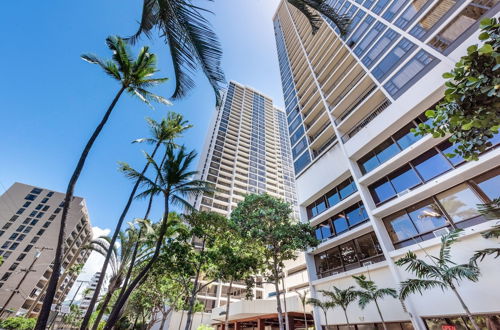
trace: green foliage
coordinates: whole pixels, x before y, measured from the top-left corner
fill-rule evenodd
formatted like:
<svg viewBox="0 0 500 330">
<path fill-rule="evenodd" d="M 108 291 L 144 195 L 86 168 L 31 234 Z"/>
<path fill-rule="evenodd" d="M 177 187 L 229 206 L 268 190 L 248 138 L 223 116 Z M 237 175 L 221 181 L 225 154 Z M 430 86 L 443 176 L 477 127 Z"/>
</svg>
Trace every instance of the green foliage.
<svg viewBox="0 0 500 330">
<path fill-rule="evenodd" d="M 478 211 L 489 220 L 498 219 L 500 218 L 500 197 L 495 199 L 488 203 L 480 204 L 478 206 Z M 488 238 L 490 237 L 485 237 Z"/>
<path fill-rule="evenodd" d="M 314 298 L 309 298 L 306 302 L 306 303 L 318 308 L 319 308 L 326 314 L 327 311 L 335 307 L 335 304 L 332 302 L 328 302 L 322 301 L 318 299 Z"/>
<path fill-rule="evenodd" d="M 355 301 L 357 297 L 356 292 L 354 286 L 350 286 L 346 289 L 341 289 L 333 285 L 333 291 L 321 290 L 320 291 L 324 296 L 329 298 L 330 300 L 329 302 L 334 306 L 338 306 L 342 308 L 345 312 L 350 304 Z"/>
<path fill-rule="evenodd" d="M 498 247 L 496 248 L 488 248 L 476 251 L 471 259 L 471 263 L 476 264 L 478 260 L 481 261 L 487 256 L 494 255 L 494 259 L 500 257 L 500 248 Z M 482 236 L 487 239 L 496 238 L 500 238 L 500 225 L 496 225 L 491 229 L 483 233 L 482 232 Z M 492 203 L 496 204 L 496 212 L 498 212 L 498 208 L 500 199 L 495 199 Z M 486 207 L 486 211 L 481 211 L 481 213 L 486 212 L 490 214 L 492 213 L 489 207 Z"/>
<path fill-rule="evenodd" d="M 455 290 L 455 286 L 463 280 L 469 280 L 476 283 L 479 279 L 480 272 L 478 267 L 472 263 L 462 264 L 457 264 L 451 260 L 451 246 L 459 238 L 460 230 L 456 230 L 442 237 L 439 257 L 431 256 L 432 264 L 429 264 L 425 261 L 417 258 L 416 254 L 410 251 L 402 258 L 394 262 L 399 266 L 406 266 L 406 270 L 416 275 L 417 279 L 409 279 L 401 282 L 400 298 L 403 299 L 414 293 L 418 293 L 423 294 L 424 291 L 435 288 Z"/>
<path fill-rule="evenodd" d="M 21 330 L 29 330 L 34 329 L 34 328 L 36 324 L 36 319 L 32 318 L 18 317 L 10 317 L 0 321 L 0 328 L 6 329 Z"/>
<path fill-rule="evenodd" d="M 483 42 L 482 46 L 474 45 L 467 48 L 467 55 L 463 56 L 456 64 L 454 69 L 450 72 L 443 74 L 443 78 L 449 79 L 445 84 L 446 88 L 444 100 L 437 105 L 435 109 L 426 111 L 425 115 L 433 120 L 430 125 L 421 123 L 414 132 L 418 135 L 430 134 L 434 137 L 444 137 L 450 134 L 450 141 L 457 146 L 449 157 L 459 155 L 468 160 L 478 160 L 478 155 L 493 145 L 489 141 L 499 131 L 500 123 L 500 25 L 497 18 L 486 18 L 481 21 L 482 32 L 478 38 Z"/>
<path fill-rule="evenodd" d="M 357 295 L 358 299 L 359 306 L 363 309 L 372 301 L 376 303 L 380 299 L 382 299 L 386 296 L 390 296 L 394 298 L 398 298 L 398 294 L 396 290 L 392 288 L 378 288 L 374 281 L 368 280 L 364 274 L 353 277 L 362 290 L 356 290 L 355 294 Z"/>
<path fill-rule="evenodd" d="M 197 327 L 197 330 L 214 330 L 214 328 L 207 325 L 201 325 Z"/>
</svg>

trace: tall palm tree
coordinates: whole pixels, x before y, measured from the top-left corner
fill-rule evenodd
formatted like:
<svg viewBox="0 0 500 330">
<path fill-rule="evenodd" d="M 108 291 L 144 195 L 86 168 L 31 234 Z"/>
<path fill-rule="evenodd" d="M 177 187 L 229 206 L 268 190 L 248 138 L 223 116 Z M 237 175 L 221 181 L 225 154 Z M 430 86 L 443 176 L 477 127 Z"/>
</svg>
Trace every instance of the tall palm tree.
<svg viewBox="0 0 500 330">
<path fill-rule="evenodd" d="M 126 270 L 130 264 L 131 260 L 132 252 L 136 242 L 135 241 L 136 238 L 131 231 L 120 231 L 118 237 L 118 242 L 112 243 L 111 237 L 107 236 L 102 236 L 93 240 L 87 245 L 84 248 L 92 250 L 105 257 L 110 253 L 111 257 L 109 262 L 111 273 L 107 294 L 101 304 L 101 307 L 92 328 L 94 330 L 97 328 L 115 291 L 120 288 Z"/>
<path fill-rule="evenodd" d="M 158 122 L 150 118 L 146 119 L 149 126 L 151 137 L 138 139 L 132 143 L 146 143 L 154 145 L 151 155 L 154 158 L 157 152 L 162 145 L 173 145 L 173 140 L 183 134 L 183 132 L 191 127 L 184 119 L 182 115 L 173 112 L 169 112 L 167 117 Z M 112 246 L 114 246 L 122 227 L 124 221 L 127 215 L 133 200 L 140 185 L 141 181 L 139 177 L 136 181 L 130 193 L 126 203 L 117 222 L 110 244 Z M 98 299 L 103 283 L 104 277 L 100 277 L 96 285 L 96 289 L 80 327 L 82 330 L 86 329 L 90 321 L 91 316 Z M 108 250 L 103 264 L 100 272 L 105 275 L 111 256 L 112 250 Z M 150 162 L 146 162 L 141 174 L 145 174 L 149 167 Z M 128 279 L 125 280 L 128 284 Z"/>
<path fill-rule="evenodd" d="M 429 264 L 425 261 L 417 258 L 416 254 L 410 251 L 402 258 L 396 261 L 396 265 L 401 266 L 406 266 L 406 270 L 415 274 L 417 279 L 409 279 L 401 282 L 400 296 L 401 300 L 407 298 L 410 294 L 417 293 L 423 294 L 423 291 L 430 289 L 439 288 L 443 290 L 449 289 L 454 293 L 475 329 L 480 329 L 463 299 L 457 290 L 456 285 L 465 279 L 475 282 L 479 279 L 480 272 L 478 267 L 472 263 L 461 264 L 457 264 L 452 261 L 450 252 L 451 246 L 459 238 L 460 230 L 453 231 L 442 237 L 439 256 L 430 256 L 433 264 Z"/>
<path fill-rule="evenodd" d="M 314 298 L 310 298 L 307 300 L 307 304 L 311 304 L 315 307 L 320 308 L 323 312 L 325 320 L 325 327 L 328 328 L 329 324 L 328 322 L 327 313 L 329 309 L 333 309 L 336 305 L 332 302 L 326 301 L 322 301 L 318 299 Z"/>
<path fill-rule="evenodd" d="M 122 164 L 121 170 L 131 179 L 136 180 L 141 179 L 141 184 L 147 189 L 138 195 L 138 197 L 147 197 L 152 195 L 156 196 L 159 195 L 163 197 L 164 207 L 164 214 L 160 224 L 158 235 L 153 254 L 128 287 L 119 301 L 117 301 L 107 321 L 105 329 L 110 329 L 117 321 L 120 312 L 128 298 L 134 289 L 146 276 L 151 268 L 157 261 L 162 247 L 169 230 L 173 233 L 178 220 L 173 221 L 169 221 L 169 212 L 171 204 L 183 207 L 189 210 L 194 209 L 188 200 L 200 193 L 205 192 L 211 192 L 212 190 L 208 182 L 196 179 L 197 172 L 190 170 L 193 162 L 196 157 L 196 151 L 186 152 L 184 145 L 177 150 L 170 146 L 166 150 L 167 156 L 164 163 L 161 167 L 157 164 L 153 158 L 146 154 L 148 159 L 155 171 L 157 180 L 149 178 L 135 170 L 126 164 Z"/>
<path fill-rule="evenodd" d="M 302 305 L 303 311 L 304 320 L 305 328 L 307 330 L 308 328 L 308 324 L 306 311 L 306 307 L 308 300 L 307 295 L 308 297 L 309 292 L 308 290 L 304 290 L 303 292 L 296 290 L 295 291 L 299 297 L 299 299 Z"/>
<path fill-rule="evenodd" d="M 70 204 L 73 198 L 74 189 L 83 168 L 88 155 L 95 141 L 101 132 L 122 94 L 126 92 L 137 97 L 142 101 L 149 105 L 153 102 L 157 102 L 165 104 L 169 104 L 168 100 L 147 90 L 149 87 L 160 84 L 166 81 L 166 78 L 151 78 L 156 72 L 156 56 L 149 52 L 148 47 L 143 47 L 139 52 L 138 56 L 134 59 L 123 40 L 117 37 L 111 36 L 106 39 L 107 46 L 113 53 L 112 60 L 103 60 L 94 55 L 82 55 L 83 59 L 88 62 L 99 65 L 107 74 L 119 82 L 120 88 L 108 108 L 100 122 L 87 142 L 81 154 L 78 162 L 69 181 L 66 191 L 58 236 L 58 243 L 56 247 L 53 268 L 53 272 L 48 284 L 46 293 L 40 313 L 37 321 L 36 330 L 44 330 L 47 324 L 51 306 L 57 289 L 57 285 L 60 277 L 66 223 Z"/>
<path fill-rule="evenodd" d="M 346 289 L 340 289 L 333 285 L 333 291 L 321 290 L 320 292 L 327 297 L 330 298 L 330 302 L 335 306 L 339 306 L 343 310 L 346 320 L 348 327 L 350 327 L 350 324 L 347 313 L 347 309 L 350 304 L 355 301 L 357 297 L 356 292 L 354 286 L 350 286 Z"/>
<path fill-rule="evenodd" d="M 174 99 L 182 97 L 195 86 L 194 76 L 196 69 L 201 68 L 215 92 L 217 104 L 221 101 L 221 85 L 226 81 L 221 67 L 222 49 L 217 37 L 208 20 L 204 17 L 204 13 L 211 13 L 207 9 L 202 8 L 191 0 L 143 0 L 142 14 L 137 32 L 129 38 L 133 43 L 143 34 L 150 38 L 154 29 L 158 29 L 169 48 L 176 80 L 176 86 L 172 96 Z M 288 0 L 289 3 L 295 7 L 307 17 L 314 33 L 319 29 L 322 19 L 317 13 L 318 12 L 332 20 L 339 28 L 342 34 L 346 34 L 349 24 L 349 18 L 339 15 L 328 5 L 326 0 Z"/>
<path fill-rule="evenodd" d="M 483 204 L 479 204 L 478 210 L 486 219 L 491 220 L 500 218 L 500 197 L 495 199 L 488 203 Z M 500 257 L 500 247 L 494 248 L 488 248 L 476 251 L 471 260 L 476 265 L 478 260 L 482 261 L 486 256 L 491 255 L 495 255 L 495 259 L 496 258 Z M 493 228 L 481 234 L 486 239 L 496 238 L 500 238 L 500 224 L 497 223 Z"/>
<path fill-rule="evenodd" d="M 358 301 L 359 305 L 363 310 L 370 302 L 374 302 L 375 304 L 383 326 L 385 330 L 387 329 L 382 313 L 378 304 L 378 301 L 382 299 L 386 296 L 390 296 L 394 298 L 398 298 L 398 294 L 396 290 L 392 288 L 378 288 L 374 281 L 368 280 L 364 274 L 353 277 L 362 290 L 357 290 L 355 293 L 359 299 Z"/>
</svg>

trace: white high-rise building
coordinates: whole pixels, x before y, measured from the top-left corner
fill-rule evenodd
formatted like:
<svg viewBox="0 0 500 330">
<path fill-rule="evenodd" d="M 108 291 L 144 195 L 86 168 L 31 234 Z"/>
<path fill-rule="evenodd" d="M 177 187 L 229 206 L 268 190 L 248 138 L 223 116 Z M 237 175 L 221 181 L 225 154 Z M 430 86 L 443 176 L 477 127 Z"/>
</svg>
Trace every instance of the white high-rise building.
<svg viewBox="0 0 500 330">
<path fill-rule="evenodd" d="M 499 242 L 482 238 L 481 234 L 498 221 L 488 221 L 478 213 L 477 206 L 500 196 L 500 151 L 496 146 L 500 140 L 498 136 L 492 140 L 493 147 L 479 157 L 478 161 L 466 162 L 459 157 L 449 159 L 444 155 L 453 147 L 445 138 L 415 137 L 410 130 L 428 119 L 422 114 L 443 98 L 444 84 L 443 73 L 449 71 L 472 44 L 478 43 L 478 22 L 483 17 L 499 15 L 499 0 L 329 0 L 329 4 L 341 14 L 348 14 L 352 19 L 349 33 L 341 38 L 336 27 L 326 20 L 314 35 L 306 17 L 285 1 L 281 2 L 274 18 L 274 25 L 295 171 L 298 200 L 302 220 L 314 226 L 321 243 L 317 248 L 306 253 L 311 295 L 321 300 L 327 300 L 320 290 L 331 290 L 333 285 L 343 288 L 356 284 L 351 276 L 364 274 L 382 287 L 398 288 L 400 282 L 414 276 L 394 264 L 409 250 L 432 263 L 426 256 L 438 254 L 441 235 L 457 227 L 465 230 L 452 249 L 452 259 L 458 263 L 468 262 L 475 250 L 494 246 Z M 451 290 L 432 289 L 411 296 L 403 302 L 392 298 L 385 298 L 378 303 L 390 329 L 440 329 L 446 325 L 450 329 L 471 329 L 460 302 Z M 498 260 L 488 259 L 480 264 L 482 274 L 477 284 L 464 280 L 457 288 L 482 329 L 497 329 L 500 325 L 500 305 L 497 291 L 500 268 Z M 355 303 L 346 310 L 349 321 L 358 329 L 381 329 L 380 317 L 373 303 L 363 310 Z M 347 329 L 347 321 L 340 307 L 328 310 L 329 329 Z M 316 329 L 325 329 L 326 321 L 321 310 L 315 309 L 314 314 Z"/>
</svg>

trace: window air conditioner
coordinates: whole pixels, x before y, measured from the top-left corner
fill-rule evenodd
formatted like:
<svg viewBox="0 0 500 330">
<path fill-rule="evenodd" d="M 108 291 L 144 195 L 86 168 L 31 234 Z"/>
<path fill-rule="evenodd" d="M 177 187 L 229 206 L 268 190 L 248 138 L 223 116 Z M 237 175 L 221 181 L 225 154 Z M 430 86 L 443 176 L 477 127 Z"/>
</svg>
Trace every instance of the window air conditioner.
<svg viewBox="0 0 500 330">
<path fill-rule="evenodd" d="M 433 231 L 434 236 L 437 237 L 441 237 L 449 233 L 450 232 L 448 228 L 446 227 Z"/>
</svg>

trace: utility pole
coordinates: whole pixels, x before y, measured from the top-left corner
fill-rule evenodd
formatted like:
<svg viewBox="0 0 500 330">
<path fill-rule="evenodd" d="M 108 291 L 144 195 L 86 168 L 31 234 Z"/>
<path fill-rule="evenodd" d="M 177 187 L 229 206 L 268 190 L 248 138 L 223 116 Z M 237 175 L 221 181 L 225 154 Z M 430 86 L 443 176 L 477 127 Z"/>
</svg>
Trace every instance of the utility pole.
<svg viewBox="0 0 500 330">
<path fill-rule="evenodd" d="M 79 292 L 83 284 L 83 283 L 87 283 L 90 281 L 79 280 L 77 281 L 75 281 L 80 283 L 76 291 L 69 304 L 70 308 Z M 59 313 L 61 309 L 61 305 L 60 303 L 57 310 L 56 308 L 56 313 L 53 319 L 48 328 L 49 329 L 51 329 L 54 325 Z"/>
<path fill-rule="evenodd" d="M 21 269 L 21 271 L 25 273 L 14 290 L 12 292 L 0 311 L 0 317 L 1 317 L 7 308 L 8 305 L 11 301 L 17 292 L 18 293 L 19 293 L 19 289 L 26 278 L 30 272 L 34 272 L 33 267 L 40 256 L 43 250 L 52 249 L 50 248 L 43 247 L 41 248 L 36 248 L 34 259 L 33 261 L 27 269 Z"/>
</svg>

